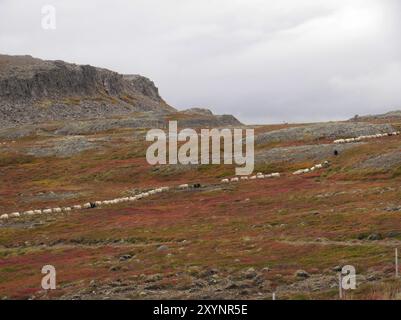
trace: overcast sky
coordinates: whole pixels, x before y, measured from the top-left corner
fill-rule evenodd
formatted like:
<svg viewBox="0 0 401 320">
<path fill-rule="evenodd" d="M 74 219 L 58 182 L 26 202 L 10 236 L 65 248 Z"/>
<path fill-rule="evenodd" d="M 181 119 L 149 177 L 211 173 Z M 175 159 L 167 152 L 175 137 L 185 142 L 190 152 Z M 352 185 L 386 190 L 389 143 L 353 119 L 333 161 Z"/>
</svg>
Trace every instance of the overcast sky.
<svg viewBox="0 0 401 320">
<path fill-rule="evenodd" d="M 234 114 L 246 123 L 290 122 L 344 119 L 357 114 L 378 113 L 401 107 L 401 1 L 395 0 L 157 0 L 0 0 L 0 52 L 8 54 L 26 54 L 45 59 L 56 59 L 108 68 L 122 73 L 146 75 L 155 82 L 166 101 L 179 109 L 196 106 L 209 107 L 216 113 Z M 52 4 L 57 10 L 57 30 L 45 30 L 41 28 L 42 5 Z"/>
</svg>

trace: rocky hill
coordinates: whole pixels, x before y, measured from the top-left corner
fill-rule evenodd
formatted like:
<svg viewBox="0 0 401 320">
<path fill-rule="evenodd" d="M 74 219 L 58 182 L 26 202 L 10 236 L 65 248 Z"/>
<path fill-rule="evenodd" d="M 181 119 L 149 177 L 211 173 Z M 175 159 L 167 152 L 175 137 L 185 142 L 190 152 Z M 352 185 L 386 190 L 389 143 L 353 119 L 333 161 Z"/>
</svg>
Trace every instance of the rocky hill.
<svg viewBox="0 0 401 320">
<path fill-rule="evenodd" d="M 159 96 L 158 90 L 152 82 L 146 78 L 138 75 L 134 76 L 125 76 L 112 71 L 87 65 L 79 65 L 71 64 L 60 61 L 45 61 L 27 56 L 12 56 L 0 55 L 0 121 L 2 126 L 6 126 L 66 119 L 98 118 L 135 112 L 156 110 L 163 113 L 176 111 Z"/>
<path fill-rule="evenodd" d="M 46 61 L 27 56 L 16 56 L 0 55 L 0 127 L 13 127 L 25 124 L 35 124 L 61 120 L 91 120 L 127 116 L 131 119 L 135 118 L 135 114 L 149 114 L 152 119 L 164 121 L 163 116 L 170 114 L 177 113 L 177 110 L 169 105 L 160 97 L 158 89 L 151 80 L 140 75 L 123 75 L 106 69 L 98 68 L 88 65 L 80 65 L 72 64 L 61 61 Z M 239 124 L 235 118 L 213 116 L 209 114 L 213 124 Z"/>
<path fill-rule="evenodd" d="M 361 116 L 356 116 L 349 120 L 351 121 L 358 122 L 358 121 L 362 122 L 387 121 L 400 121 L 401 119 L 401 110 L 395 110 L 382 114 L 369 115 Z"/>
<path fill-rule="evenodd" d="M 293 141 L 315 140 L 324 139 L 349 138 L 354 137 L 355 138 L 362 135 L 370 135 L 380 133 L 387 133 L 395 130 L 393 126 L 389 124 L 358 123 L 349 122 L 331 122 L 327 123 L 320 123 L 295 127 L 272 131 L 258 135 L 255 140 L 255 144 L 262 144 L 274 142 Z"/>
</svg>

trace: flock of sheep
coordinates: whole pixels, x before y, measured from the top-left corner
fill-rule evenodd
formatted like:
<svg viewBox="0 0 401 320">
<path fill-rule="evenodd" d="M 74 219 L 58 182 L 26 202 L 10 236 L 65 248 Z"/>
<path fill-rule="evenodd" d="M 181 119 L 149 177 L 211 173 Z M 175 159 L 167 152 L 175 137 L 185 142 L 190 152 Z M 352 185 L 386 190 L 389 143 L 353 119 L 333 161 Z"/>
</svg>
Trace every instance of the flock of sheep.
<svg viewBox="0 0 401 320">
<path fill-rule="evenodd" d="M 0 142 L 0 145 L 5 145 L 9 143 L 6 142 Z M 11 141 L 12 144 L 13 142 L 13 144 L 17 142 L 15 141 Z"/>
<path fill-rule="evenodd" d="M 22 213 L 16 212 L 9 214 L 4 214 L 0 216 L 0 220 L 7 220 L 11 218 L 18 218 L 24 216 L 32 216 L 44 214 L 61 213 L 67 213 L 76 210 L 88 209 L 98 207 L 109 205 L 117 204 L 127 202 L 133 202 L 150 196 L 156 194 L 169 191 L 171 189 L 168 187 L 160 187 L 162 188 L 153 189 L 149 191 L 141 193 L 135 196 L 129 197 L 119 198 L 111 200 L 99 201 L 93 202 L 89 202 L 82 205 L 76 205 L 69 207 L 58 208 L 38 210 L 34 210 L 26 211 Z"/>
<path fill-rule="evenodd" d="M 248 176 L 230 178 L 230 179 L 226 178 L 221 180 L 221 183 L 226 184 L 235 182 L 239 182 L 241 180 L 252 180 L 270 178 L 280 178 L 282 174 L 278 173 L 273 173 L 269 174 L 257 173 L 257 175 L 252 176 L 248 177 Z M 297 171 L 294 172 L 293 175 L 297 175 L 309 173 L 313 172 L 317 170 L 329 167 L 330 165 L 329 161 L 325 161 L 324 163 L 320 164 L 318 164 L 310 168 L 305 169 L 301 169 Z"/>
<path fill-rule="evenodd" d="M 111 200 L 99 201 L 86 203 L 82 205 L 76 205 L 69 207 L 26 211 L 22 213 L 16 212 L 9 214 L 0 215 L 0 220 L 7 220 L 13 218 L 18 218 L 24 216 L 31 216 L 44 214 L 61 213 L 67 213 L 76 210 L 88 209 L 103 206 L 136 201 L 150 196 L 156 194 L 169 191 L 170 187 L 161 187 L 130 197 L 119 198 Z M 277 178 L 281 177 L 281 173 L 276 173 L 264 174 L 260 172 L 253 176 L 246 176 L 221 179 L 221 183 L 225 184 L 238 182 L 242 180 L 252 180 L 270 178 Z M 338 144 L 356 142 L 368 139 L 378 138 L 388 136 L 395 136 L 400 134 L 400 131 L 391 133 L 370 135 L 366 136 L 361 136 L 357 138 L 342 139 L 336 140 L 332 143 Z M 297 170 L 292 175 L 298 175 L 310 173 L 320 169 L 329 167 L 330 163 L 326 160 L 324 163 L 316 165 L 310 168 Z M 191 187 L 196 188 L 201 188 L 200 184 L 191 185 L 187 184 L 178 185 L 178 189 L 183 190 L 190 189 Z"/>
<path fill-rule="evenodd" d="M 318 164 L 310 168 L 302 169 L 298 170 L 294 172 L 293 171 L 293 175 L 298 175 L 310 173 L 320 169 L 329 167 L 330 164 L 329 161 L 326 161 L 322 164 Z"/>
<path fill-rule="evenodd" d="M 78 210 L 94 208 L 103 206 L 136 201 L 150 196 L 156 194 L 169 191 L 171 187 L 161 187 L 130 197 L 119 198 L 111 200 L 99 201 L 93 202 L 89 202 L 82 205 L 77 205 L 69 207 L 58 208 L 39 210 L 34 210 L 26 211 L 22 213 L 16 212 L 9 214 L 4 214 L 0 216 L 0 220 L 6 221 L 12 218 L 19 218 L 23 216 L 32 216 L 44 214 L 61 213 L 68 213 L 74 210 Z M 278 178 L 282 175 L 279 173 L 264 174 L 259 172 L 257 175 L 251 176 L 236 177 L 229 179 L 224 179 L 221 181 L 223 184 L 233 182 L 238 182 L 241 180 L 252 180 L 270 178 Z M 187 190 L 192 188 L 196 189 L 202 186 L 199 184 L 182 184 L 178 186 L 178 190 Z"/>
<path fill-rule="evenodd" d="M 264 174 L 259 172 L 258 174 L 253 176 L 247 177 L 249 176 L 236 177 L 229 179 L 228 178 L 224 179 L 221 180 L 221 183 L 223 183 L 227 184 L 231 182 L 238 182 L 241 180 L 252 180 L 270 178 L 278 178 L 282 175 L 279 173 Z"/>
<path fill-rule="evenodd" d="M 343 144 L 348 143 L 359 142 L 363 140 L 385 137 L 390 136 L 396 136 L 401 134 L 399 133 L 401 132 L 397 131 L 396 132 L 380 134 L 360 136 L 356 138 L 340 139 L 333 141 L 333 143 L 338 144 Z"/>
</svg>

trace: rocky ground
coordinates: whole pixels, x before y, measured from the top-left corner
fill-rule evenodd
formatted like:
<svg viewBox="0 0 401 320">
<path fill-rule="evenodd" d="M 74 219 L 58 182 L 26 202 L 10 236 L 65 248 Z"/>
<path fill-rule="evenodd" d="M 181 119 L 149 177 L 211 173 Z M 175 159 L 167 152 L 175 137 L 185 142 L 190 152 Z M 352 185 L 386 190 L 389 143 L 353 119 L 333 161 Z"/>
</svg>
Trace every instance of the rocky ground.
<svg viewBox="0 0 401 320">
<path fill-rule="evenodd" d="M 315 141 L 325 139 L 331 139 L 333 140 L 341 138 L 355 138 L 364 135 L 371 135 L 379 133 L 386 133 L 394 131 L 394 128 L 389 124 L 379 124 L 352 122 L 334 122 L 332 123 L 325 123 L 300 126 L 271 131 L 258 136 L 255 141 L 256 144 L 265 144 L 273 142 L 296 141 L 301 141 L 310 140 Z"/>
<path fill-rule="evenodd" d="M 221 178 L 234 176 L 234 166 L 149 166 L 144 156 L 147 145 L 144 141 L 145 129 L 122 126 L 104 127 L 82 131 L 69 129 L 94 124 L 89 121 L 82 125 L 57 122 L 2 130 L 0 136 L 0 213 L 68 205 L 132 195 L 157 186 L 176 186 L 183 183 L 200 183 L 200 189 L 176 190 L 136 202 L 60 214 L 34 216 L 0 222 L 0 297 L 11 299 L 193 299 L 271 299 L 273 292 L 280 299 L 338 299 L 337 275 L 343 265 L 354 265 L 359 279 L 357 290 L 346 293 L 346 299 L 400 299 L 400 282 L 394 278 L 394 249 L 401 246 L 400 201 L 400 136 L 379 138 L 360 143 L 333 145 L 330 140 L 344 135 L 344 127 L 340 130 L 330 124 L 313 139 L 308 135 L 294 139 L 257 144 L 256 172 L 282 172 L 281 179 L 267 179 L 220 185 Z M 40 287 L 42 265 L 53 264 L 57 270 L 57 290 L 45 293 Z M 299 177 L 292 175 L 293 171 L 311 166 L 329 159 L 331 166 Z M 358 133 L 384 128 L 399 129 L 399 122 L 394 122 L 379 128 L 366 124 Z M 263 137 L 279 129 L 273 126 L 257 127 L 256 133 Z M 312 125 L 301 125 L 295 130 L 293 125 L 279 127 L 280 132 L 299 132 Z"/>
<path fill-rule="evenodd" d="M 261 163 L 272 163 L 289 162 L 293 163 L 305 161 L 314 161 L 318 162 L 330 158 L 334 155 L 334 151 L 340 153 L 360 147 L 364 143 L 355 143 L 353 144 L 347 144 L 341 145 L 327 144 L 307 145 L 287 147 L 278 147 L 266 150 L 260 151 L 256 153 L 255 158 L 256 162 Z"/>
</svg>

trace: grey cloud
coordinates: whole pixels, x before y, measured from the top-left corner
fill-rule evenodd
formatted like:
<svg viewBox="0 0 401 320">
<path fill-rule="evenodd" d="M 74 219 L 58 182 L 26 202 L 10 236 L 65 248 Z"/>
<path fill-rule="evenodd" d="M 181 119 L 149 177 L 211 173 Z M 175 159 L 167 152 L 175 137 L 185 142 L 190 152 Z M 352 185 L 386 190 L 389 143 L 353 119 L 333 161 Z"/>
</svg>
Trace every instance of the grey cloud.
<svg viewBox="0 0 401 320">
<path fill-rule="evenodd" d="M 255 0 L 134 0 L 96 0 L 2 0 L 0 4 L 0 52 L 12 54 L 28 54 L 47 59 L 57 59 L 106 67 L 124 73 L 141 73 L 151 78 L 157 83 L 164 98 L 178 108 L 197 106 L 211 107 L 216 113 L 233 113 L 246 122 L 312 121 L 347 118 L 353 115 L 386 111 L 391 107 L 401 108 L 401 93 L 397 87 L 401 78 L 401 46 L 399 41 L 401 8 L 399 0 L 285 0 L 277 1 Z M 57 10 L 57 31 L 45 31 L 40 28 L 41 8 L 45 4 L 53 4 Z"/>
</svg>

